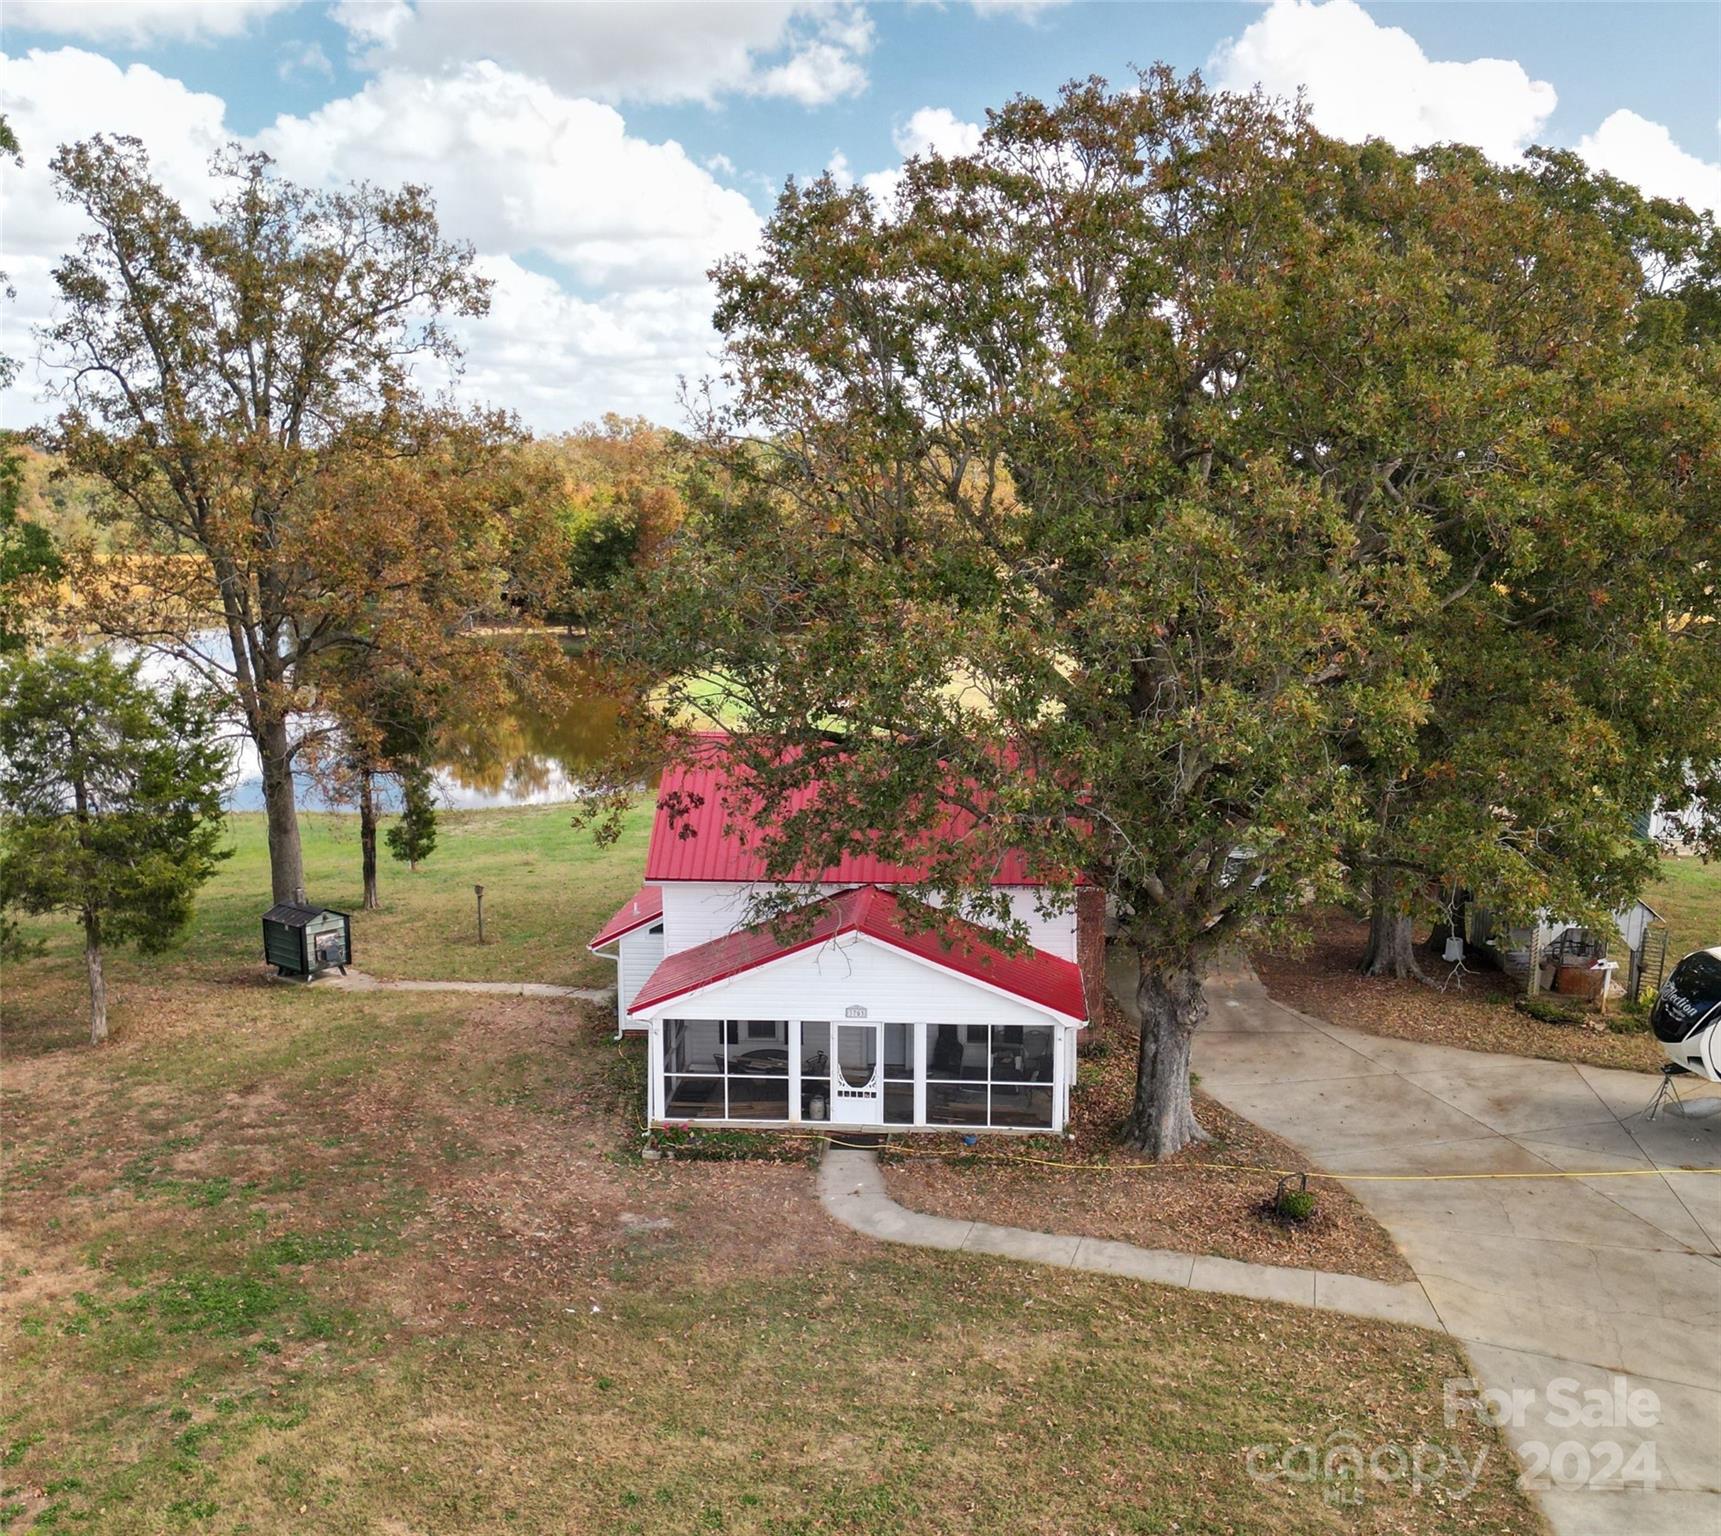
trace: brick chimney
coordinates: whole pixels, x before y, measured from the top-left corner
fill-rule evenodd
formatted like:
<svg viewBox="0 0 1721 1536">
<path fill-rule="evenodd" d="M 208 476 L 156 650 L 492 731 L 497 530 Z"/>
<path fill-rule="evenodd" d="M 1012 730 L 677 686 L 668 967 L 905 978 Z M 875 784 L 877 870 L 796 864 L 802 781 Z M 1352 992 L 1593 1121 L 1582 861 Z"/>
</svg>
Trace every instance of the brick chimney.
<svg viewBox="0 0 1721 1536">
<path fill-rule="evenodd" d="M 1076 959 L 1082 974 L 1091 1031 L 1102 1024 L 1105 993 L 1105 931 L 1106 895 L 1103 889 L 1093 886 L 1081 886 L 1076 889 Z"/>
</svg>

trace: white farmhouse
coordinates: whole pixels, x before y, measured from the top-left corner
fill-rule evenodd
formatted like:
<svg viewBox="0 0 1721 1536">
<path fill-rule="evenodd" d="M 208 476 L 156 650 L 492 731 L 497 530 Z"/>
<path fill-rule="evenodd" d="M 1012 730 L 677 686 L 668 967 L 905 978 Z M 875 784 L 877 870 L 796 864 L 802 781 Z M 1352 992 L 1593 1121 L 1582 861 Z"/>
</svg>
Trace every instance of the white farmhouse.
<svg viewBox="0 0 1721 1536">
<path fill-rule="evenodd" d="M 727 794 L 724 753 L 717 749 L 665 772 L 642 886 L 591 941 L 592 951 L 617 958 L 620 1025 L 648 1034 L 650 1063 L 648 1116 L 653 1123 L 711 1123 L 755 1127 L 807 1124 L 879 1131 L 972 1129 L 1061 1132 L 1067 1119 L 1077 1040 L 1101 994 L 1103 900 L 1097 888 L 1079 888 L 1075 900 L 1043 911 L 1045 892 L 1016 857 L 1004 860 L 994 882 L 1031 938 L 1031 949 L 1005 949 L 996 933 L 955 917 L 919 922 L 899 888 L 914 883 L 918 870 L 858 855 L 795 884 L 807 907 L 789 937 L 745 922 L 750 901 L 765 879 L 739 796 Z"/>
</svg>

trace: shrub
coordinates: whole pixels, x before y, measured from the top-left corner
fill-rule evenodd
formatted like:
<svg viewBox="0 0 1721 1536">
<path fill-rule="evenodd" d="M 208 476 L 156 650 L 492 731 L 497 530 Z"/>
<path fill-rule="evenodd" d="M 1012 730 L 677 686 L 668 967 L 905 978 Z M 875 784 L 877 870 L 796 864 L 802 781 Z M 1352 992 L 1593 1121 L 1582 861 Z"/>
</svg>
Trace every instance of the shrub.
<svg viewBox="0 0 1721 1536">
<path fill-rule="evenodd" d="M 1277 1215 L 1282 1219 L 1298 1223 L 1306 1221 L 1315 1213 L 1317 1198 L 1314 1192 L 1305 1188 L 1282 1188 L 1276 1196 L 1275 1207 Z"/>
<path fill-rule="evenodd" d="M 686 1161 L 804 1161 L 810 1154 L 806 1144 L 787 1140 L 776 1133 L 724 1128 L 698 1129 L 690 1125 L 652 1127 L 647 1145 Z"/>
<path fill-rule="evenodd" d="M 1551 997 L 1535 996 L 1516 999 L 1514 1006 L 1520 1011 L 1539 1022 L 1553 1025 L 1568 1026 L 1580 1023 L 1583 1017 L 1582 1011 L 1570 1003 L 1559 1001 Z"/>
</svg>

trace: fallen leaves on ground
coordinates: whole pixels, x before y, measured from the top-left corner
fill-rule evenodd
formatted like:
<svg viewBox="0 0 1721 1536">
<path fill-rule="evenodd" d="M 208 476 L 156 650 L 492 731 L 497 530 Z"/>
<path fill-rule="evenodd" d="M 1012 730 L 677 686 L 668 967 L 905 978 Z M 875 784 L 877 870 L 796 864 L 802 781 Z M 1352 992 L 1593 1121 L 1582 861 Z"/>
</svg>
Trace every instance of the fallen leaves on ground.
<svg viewBox="0 0 1721 1536">
<path fill-rule="evenodd" d="M 1252 957 L 1258 974 L 1274 998 L 1298 1010 L 1342 1026 L 1384 1036 L 1474 1050 L 1645 1072 L 1658 1071 L 1664 1058 L 1654 1038 L 1646 1030 L 1622 1034 L 1583 1026 L 1541 1023 L 1512 1006 L 1518 989 L 1500 972 L 1480 969 L 1444 991 L 1421 981 L 1363 977 L 1358 969 L 1368 935 L 1366 923 L 1339 909 L 1314 914 L 1308 947 L 1296 952 L 1258 952 Z M 1449 968 L 1425 953 L 1420 960 L 1429 974 L 1442 977 Z"/>
<path fill-rule="evenodd" d="M 1196 1091 L 1197 1117 L 1212 1138 L 1156 1165 L 1142 1168 L 1145 1157 L 1120 1145 L 1121 1131 L 1133 1099 L 1138 1036 L 1120 1010 L 1108 1000 L 1105 1018 L 1079 1071 L 1068 1138 L 981 1136 L 974 1157 L 956 1136 L 900 1138 L 884 1158 L 886 1182 L 893 1197 L 911 1208 L 933 1214 L 1272 1264 L 1319 1268 L 1387 1280 L 1407 1280 L 1413 1275 L 1382 1227 L 1341 1186 L 1317 1181 L 1317 1211 L 1308 1221 L 1292 1225 L 1263 1213 L 1279 1182 L 1277 1170 L 1317 1171 L 1296 1149 Z M 1203 1163 L 1247 1165 L 1253 1172 L 1203 1168 Z"/>
</svg>

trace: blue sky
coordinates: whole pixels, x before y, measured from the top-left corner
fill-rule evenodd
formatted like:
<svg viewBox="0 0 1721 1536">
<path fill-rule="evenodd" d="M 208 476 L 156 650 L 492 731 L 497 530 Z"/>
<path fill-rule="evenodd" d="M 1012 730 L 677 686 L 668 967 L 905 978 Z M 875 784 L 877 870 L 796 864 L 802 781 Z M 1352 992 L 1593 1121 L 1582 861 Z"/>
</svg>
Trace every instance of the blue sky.
<svg viewBox="0 0 1721 1536">
<path fill-rule="evenodd" d="M 195 208 L 208 151 L 231 136 L 264 146 L 299 180 L 425 180 L 435 189 L 450 231 L 472 241 L 498 286 L 494 315 L 471 326 L 464 391 L 515 407 L 537 428 L 556 431 L 611 409 L 677 422 L 676 380 L 710 368 L 708 265 L 722 251 L 748 247 L 781 180 L 831 167 L 882 192 L 906 152 L 962 149 L 991 104 L 1092 72 L 1123 79 L 1131 65 L 1163 60 L 1232 86 L 1307 87 L 1320 125 L 1347 138 L 1379 134 L 1405 145 L 1458 137 L 1508 160 L 1532 142 L 1563 144 L 1649 189 L 1712 207 L 1721 200 L 1721 7 L 1702 3 L 1359 3 L 1355 0 L 1151 4 L 961 0 L 876 6 L 779 0 L 574 4 L 391 0 L 7 0 L 0 97 L 25 146 L 25 169 L 6 173 L 0 261 L 19 291 L 3 319 L 6 352 L 31 358 L 28 329 L 52 308 L 51 262 L 78 232 L 54 198 L 44 166 L 54 144 L 100 130 L 139 133 L 166 183 Z M 31 363 L 0 405 L 8 426 L 42 417 L 47 377 Z"/>
</svg>

